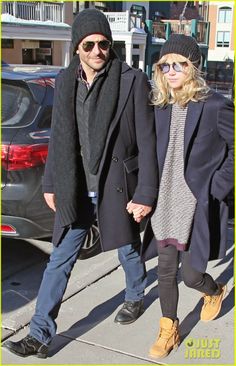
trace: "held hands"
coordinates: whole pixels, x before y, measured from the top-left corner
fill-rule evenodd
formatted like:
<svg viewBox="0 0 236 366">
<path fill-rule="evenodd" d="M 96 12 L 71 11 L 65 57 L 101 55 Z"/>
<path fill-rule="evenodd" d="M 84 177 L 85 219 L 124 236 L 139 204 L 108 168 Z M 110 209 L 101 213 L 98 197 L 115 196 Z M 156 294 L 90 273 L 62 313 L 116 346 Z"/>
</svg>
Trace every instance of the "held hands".
<svg viewBox="0 0 236 366">
<path fill-rule="evenodd" d="M 127 204 L 126 208 L 129 213 L 134 215 L 133 216 L 134 220 L 138 223 L 140 223 L 143 218 L 151 212 L 152 208 L 151 206 L 142 205 L 142 204 L 133 203 L 132 200 Z"/>
<path fill-rule="evenodd" d="M 55 212 L 56 210 L 55 198 L 55 194 L 53 193 L 44 193 L 44 198 L 48 206 Z"/>
</svg>

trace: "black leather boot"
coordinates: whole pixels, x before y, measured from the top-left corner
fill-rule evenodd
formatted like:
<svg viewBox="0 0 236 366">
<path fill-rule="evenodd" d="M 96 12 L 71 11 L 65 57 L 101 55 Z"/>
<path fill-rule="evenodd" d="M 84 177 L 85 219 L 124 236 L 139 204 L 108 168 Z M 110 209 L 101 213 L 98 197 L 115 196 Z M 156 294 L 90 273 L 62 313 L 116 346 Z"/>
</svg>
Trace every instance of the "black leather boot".
<svg viewBox="0 0 236 366">
<path fill-rule="evenodd" d="M 2 346 L 11 352 L 19 356 L 24 357 L 31 356 L 33 355 L 39 358 L 46 358 L 48 353 L 48 346 L 45 345 L 40 342 L 33 337 L 29 335 L 26 336 L 26 337 L 17 342 L 10 341 L 6 341 Z"/>
<path fill-rule="evenodd" d="M 138 301 L 125 301 L 122 308 L 119 311 L 116 316 L 114 320 L 114 322 L 121 324 L 128 324 L 132 323 L 138 319 L 142 314 L 144 312 L 143 301 L 144 300 L 140 300 Z"/>
</svg>

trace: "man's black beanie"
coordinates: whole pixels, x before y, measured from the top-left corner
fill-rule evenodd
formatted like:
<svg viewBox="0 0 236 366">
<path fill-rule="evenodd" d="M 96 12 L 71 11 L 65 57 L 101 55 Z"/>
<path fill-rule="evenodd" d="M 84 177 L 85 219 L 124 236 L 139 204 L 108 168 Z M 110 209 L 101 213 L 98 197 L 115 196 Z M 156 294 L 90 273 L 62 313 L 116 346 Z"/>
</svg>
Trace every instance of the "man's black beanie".
<svg viewBox="0 0 236 366">
<path fill-rule="evenodd" d="M 196 63 L 200 63 L 201 57 L 201 52 L 199 47 L 196 41 L 193 37 L 184 35 L 185 34 L 177 34 L 173 33 L 170 37 L 164 44 L 161 49 L 160 54 L 160 58 L 167 54 L 173 53 L 182 55 L 183 56 L 191 61 L 191 62 Z"/>
<path fill-rule="evenodd" d="M 72 41 L 74 52 L 74 54 L 79 44 L 86 36 L 93 34 L 101 34 L 105 36 L 109 40 L 112 42 L 112 34 L 109 23 L 105 15 L 100 11 L 96 9 L 86 9 L 79 13 L 76 17 L 72 25 Z"/>
</svg>

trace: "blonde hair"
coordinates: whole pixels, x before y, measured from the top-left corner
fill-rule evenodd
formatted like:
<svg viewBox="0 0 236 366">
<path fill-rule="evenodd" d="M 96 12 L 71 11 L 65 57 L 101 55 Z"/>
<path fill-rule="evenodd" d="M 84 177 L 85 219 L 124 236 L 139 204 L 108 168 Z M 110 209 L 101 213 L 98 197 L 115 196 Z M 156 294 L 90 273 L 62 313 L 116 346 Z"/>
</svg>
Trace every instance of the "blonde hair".
<svg viewBox="0 0 236 366">
<path fill-rule="evenodd" d="M 189 101 L 197 102 L 201 100 L 205 100 L 210 90 L 205 81 L 202 77 L 203 73 L 189 60 L 183 56 L 178 54 L 167 54 L 162 57 L 155 65 L 154 80 L 154 85 L 151 98 L 152 104 L 157 106 L 162 107 L 168 104 L 172 104 L 177 103 L 182 106 L 186 106 Z M 187 76 L 181 88 L 177 90 L 174 89 L 169 86 L 164 75 L 160 69 L 158 65 L 159 65 L 168 61 L 169 62 L 185 62 L 189 65 L 186 69 L 186 74 Z"/>
</svg>

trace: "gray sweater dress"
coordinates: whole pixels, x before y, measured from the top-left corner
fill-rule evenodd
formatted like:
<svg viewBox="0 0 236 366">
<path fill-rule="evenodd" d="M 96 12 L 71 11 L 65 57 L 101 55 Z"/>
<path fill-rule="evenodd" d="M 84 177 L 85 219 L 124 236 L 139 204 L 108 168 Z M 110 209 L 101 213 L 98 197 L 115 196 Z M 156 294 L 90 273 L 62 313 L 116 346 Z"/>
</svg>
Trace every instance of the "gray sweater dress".
<svg viewBox="0 0 236 366">
<path fill-rule="evenodd" d="M 191 232 L 192 224 L 197 201 L 186 183 L 184 176 L 184 133 L 187 111 L 187 107 L 184 108 L 175 103 L 172 108 L 169 140 L 160 186 L 157 204 L 155 211 L 151 219 L 152 229 L 159 245 L 163 247 L 169 245 L 174 245 L 179 250 L 186 250 Z"/>
</svg>

